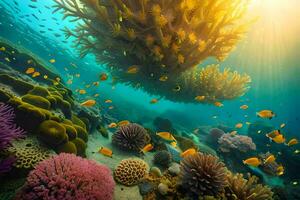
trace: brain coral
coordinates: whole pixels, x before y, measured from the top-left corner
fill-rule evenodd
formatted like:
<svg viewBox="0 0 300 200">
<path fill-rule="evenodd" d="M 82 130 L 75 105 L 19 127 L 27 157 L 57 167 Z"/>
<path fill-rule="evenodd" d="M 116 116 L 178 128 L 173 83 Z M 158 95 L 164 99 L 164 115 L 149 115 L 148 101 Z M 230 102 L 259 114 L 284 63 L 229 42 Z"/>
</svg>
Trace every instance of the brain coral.
<svg viewBox="0 0 300 200">
<path fill-rule="evenodd" d="M 146 174 L 148 170 L 148 165 L 143 160 L 135 158 L 129 158 L 121 161 L 116 168 L 114 172 L 114 177 L 116 181 L 124 185 L 130 186 L 139 183 L 140 180 L 145 177 Z"/>
<path fill-rule="evenodd" d="M 247 152 L 251 150 L 255 150 L 256 148 L 256 146 L 253 142 L 251 138 L 251 137 L 241 135 L 237 135 L 233 136 L 229 133 L 227 134 L 223 134 L 218 140 L 219 145 L 219 149 L 223 152 L 229 152 L 233 150 L 237 150 L 241 152 Z"/>
<path fill-rule="evenodd" d="M 116 82 L 127 83 L 135 87 L 140 87 L 152 94 L 158 94 L 172 100 L 179 101 L 194 101 L 195 96 L 202 95 L 207 96 L 202 102 L 209 102 L 217 100 L 231 99 L 244 93 L 250 80 L 247 75 L 240 75 L 227 69 L 222 72 L 216 67 L 209 67 L 202 70 L 194 67 L 210 57 L 214 58 L 218 61 L 223 61 L 234 48 L 246 31 L 249 23 L 245 23 L 243 19 L 249 2 L 245 0 L 221 0 L 217 1 L 203 0 L 180 0 L 176 1 L 170 0 L 161 1 L 151 0 L 131 1 L 127 0 L 111 1 L 79 0 L 55 0 L 56 11 L 63 10 L 64 18 L 73 17 L 75 21 L 82 19 L 73 30 L 65 29 L 66 36 L 75 38 L 82 57 L 92 51 L 101 63 L 107 64 Z M 134 73 L 128 73 L 129 69 L 136 69 Z"/>
<path fill-rule="evenodd" d="M 129 151 L 139 152 L 144 146 L 150 142 L 150 137 L 147 132 L 143 127 L 139 125 L 134 123 L 130 123 L 130 124 L 123 126 L 119 127 L 119 128 L 114 134 L 112 137 L 112 143 L 121 149 Z"/>
<path fill-rule="evenodd" d="M 182 160 L 181 165 L 181 172 L 180 176 L 182 187 L 189 191 L 191 195 L 199 196 L 200 195 L 208 195 L 215 196 L 222 192 L 226 184 L 226 170 L 225 166 L 217 157 L 200 153 L 197 153 L 193 155 L 187 156 Z"/>
<path fill-rule="evenodd" d="M 113 200 L 113 192 L 115 184 L 111 175 L 111 171 L 106 166 L 98 164 L 96 162 L 78 157 L 72 154 L 61 153 L 38 164 L 33 171 L 30 172 L 26 182 L 17 196 L 17 199 L 22 200 L 36 200 L 40 199 L 65 200 Z"/>
</svg>

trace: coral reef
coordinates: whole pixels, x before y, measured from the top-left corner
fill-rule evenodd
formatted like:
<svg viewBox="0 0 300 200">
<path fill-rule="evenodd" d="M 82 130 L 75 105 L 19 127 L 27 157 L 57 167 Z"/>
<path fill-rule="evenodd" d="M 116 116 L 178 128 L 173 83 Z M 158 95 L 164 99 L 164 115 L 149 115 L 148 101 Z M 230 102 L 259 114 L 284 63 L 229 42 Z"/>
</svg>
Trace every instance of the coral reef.
<svg viewBox="0 0 300 200">
<path fill-rule="evenodd" d="M 188 138 L 179 136 L 175 136 L 176 139 L 178 143 L 179 148 L 183 151 L 184 151 L 190 148 L 198 149 L 199 148 L 197 146 L 193 140 Z"/>
<path fill-rule="evenodd" d="M 11 171 L 12 168 L 16 161 L 16 158 L 14 156 L 10 156 L 6 158 L 4 158 L 4 159 L 0 161 L 0 176 L 10 171 Z"/>
<path fill-rule="evenodd" d="M 187 156 L 182 160 L 181 165 L 181 175 L 180 173 L 181 185 L 192 195 L 198 196 L 201 195 L 209 195 L 216 196 L 223 192 L 223 190 L 226 185 L 226 172 L 227 170 L 222 162 L 220 162 L 218 158 L 214 156 L 200 153 L 197 153 L 193 155 Z"/>
<path fill-rule="evenodd" d="M 16 199 L 23 200 L 51 199 L 64 200 L 72 200 L 70 199 L 78 200 L 83 199 L 90 200 L 94 199 L 101 200 L 113 200 L 113 192 L 115 184 L 111 175 L 111 171 L 106 166 L 97 164 L 96 162 L 78 157 L 72 154 L 61 153 L 61 154 L 48 159 L 38 164 L 33 171 L 31 171 L 24 186 L 23 186 Z"/>
<path fill-rule="evenodd" d="M 277 170 L 280 165 L 281 164 L 279 164 L 275 161 L 271 162 L 262 162 L 261 166 L 259 167 L 267 174 L 273 176 L 277 176 L 278 170 Z M 265 153 L 260 153 L 258 157 L 263 161 L 264 161 L 271 155 L 273 155 L 269 152 Z"/>
<path fill-rule="evenodd" d="M 230 152 L 236 150 L 240 151 L 245 153 L 252 150 L 256 150 L 256 145 L 255 145 L 250 137 L 242 135 L 234 135 L 234 136 L 229 133 L 228 134 L 224 134 L 218 139 L 219 147 L 219 148 L 221 152 Z"/>
<path fill-rule="evenodd" d="M 172 162 L 172 158 L 171 154 L 168 151 L 164 150 L 160 150 L 162 151 L 157 151 L 154 156 L 153 159 L 153 163 L 158 166 L 164 167 L 168 167 L 171 162 Z"/>
<path fill-rule="evenodd" d="M 119 127 L 119 129 L 113 134 L 112 139 L 112 143 L 118 147 L 119 148 L 128 151 L 138 152 L 146 145 L 150 142 L 150 137 L 147 132 L 143 127 L 139 125 L 134 123 L 130 123 L 130 124 L 123 126 Z"/>
<path fill-rule="evenodd" d="M 124 185 L 129 186 L 134 185 L 140 182 L 142 178 L 144 178 L 146 175 L 148 171 L 148 165 L 143 160 L 135 158 L 129 158 L 121 161 L 115 169 L 114 172 L 114 177 L 116 181 Z"/>
<path fill-rule="evenodd" d="M 248 1 L 243 0 L 201 1 L 203 0 L 179 1 L 147 1 L 131 2 L 126 0 L 120 1 L 56 0 L 55 11 L 63 11 L 64 18 L 73 17 L 75 21 L 81 19 L 77 26 L 72 30 L 66 28 L 65 32 L 67 37 L 75 37 L 77 44 L 82 57 L 91 52 L 95 54 L 99 62 L 106 64 L 114 77 L 114 82 L 128 83 L 134 87 L 141 87 L 147 92 L 160 95 L 175 101 L 195 102 L 194 98 L 199 95 L 204 96 L 203 102 L 212 102 L 218 100 L 231 99 L 244 94 L 250 79 L 247 75 L 240 75 L 236 72 L 232 72 L 226 69 L 221 73 L 217 65 L 209 66 L 203 69 L 196 69 L 195 67 L 209 57 L 213 57 L 222 62 L 234 48 L 236 44 L 242 37 L 246 31 L 249 23 L 242 20 L 247 9 Z M 136 74 L 126 73 L 132 68 L 136 69 Z"/>
<path fill-rule="evenodd" d="M 257 177 L 248 175 L 248 180 L 244 178 L 242 174 L 229 174 L 227 177 L 228 186 L 224 189 L 226 190 L 225 195 L 226 196 L 228 200 L 237 200 L 235 199 L 244 200 L 272 200 L 273 193 L 269 187 L 261 185 L 262 184 L 257 184 L 258 180 L 258 178 Z"/>
<path fill-rule="evenodd" d="M 218 128 L 213 128 L 211 129 L 210 129 L 209 133 L 206 137 L 206 139 L 207 143 L 208 143 L 214 146 L 217 146 L 218 142 L 218 139 L 224 134 L 226 133 L 222 130 Z"/>
</svg>

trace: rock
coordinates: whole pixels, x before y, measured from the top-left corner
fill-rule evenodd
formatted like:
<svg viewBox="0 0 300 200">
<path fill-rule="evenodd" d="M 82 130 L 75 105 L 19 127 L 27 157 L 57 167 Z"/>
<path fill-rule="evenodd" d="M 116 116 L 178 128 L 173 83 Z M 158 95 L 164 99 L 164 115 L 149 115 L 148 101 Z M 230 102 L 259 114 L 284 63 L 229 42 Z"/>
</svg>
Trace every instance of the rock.
<svg viewBox="0 0 300 200">
<path fill-rule="evenodd" d="M 138 184 L 140 194 L 144 196 L 145 195 L 151 192 L 155 189 L 155 185 L 152 183 L 146 181 L 142 181 L 142 182 Z"/>
<path fill-rule="evenodd" d="M 161 195 L 166 195 L 168 193 L 169 187 L 165 184 L 164 183 L 160 183 L 158 186 L 158 190 Z"/>
<path fill-rule="evenodd" d="M 161 170 L 157 167 L 151 167 L 149 173 L 157 177 L 161 177 L 162 175 Z"/>
<path fill-rule="evenodd" d="M 168 172 L 169 170 L 170 174 L 175 175 L 179 175 L 180 171 L 180 164 L 176 163 L 172 163 L 168 169 Z"/>
</svg>

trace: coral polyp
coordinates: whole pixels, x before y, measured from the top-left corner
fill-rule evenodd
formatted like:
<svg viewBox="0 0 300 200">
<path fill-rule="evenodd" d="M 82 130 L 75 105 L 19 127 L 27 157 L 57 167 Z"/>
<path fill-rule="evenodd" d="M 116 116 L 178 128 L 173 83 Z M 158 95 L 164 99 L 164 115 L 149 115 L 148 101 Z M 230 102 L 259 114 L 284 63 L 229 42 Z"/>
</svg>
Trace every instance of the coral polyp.
<svg viewBox="0 0 300 200">
<path fill-rule="evenodd" d="M 220 0 L 216 1 L 202 0 L 180 0 L 176 1 L 168 0 L 161 1 L 147 0 L 134 1 L 122 0 L 118 1 L 92 0 L 55 0 L 56 11 L 63 10 L 64 18 L 73 17 L 72 21 L 79 21 L 75 29 L 65 29 L 67 37 L 73 36 L 82 57 L 91 52 L 95 54 L 99 62 L 106 65 L 111 72 L 116 82 L 126 83 L 136 87 L 141 87 L 146 91 L 152 94 L 156 94 L 175 101 L 194 101 L 195 96 L 202 94 L 208 96 L 202 102 L 211 102 L 217 100 L 231 99 L 240 96 L 245 92 L 249 79 L 248 75 L 242 76 L 226 69 L 223 73 L 214 68 L 207 68 L 200 72 L 194 68 L 208 58 L 214 58 L 218 61 L 223 61 L 234 48 L 246 31 L 249 23 L 244 18 L 247 9 L 248 1 L 242 0 Z M 139 68 L 137 74 L 127 73 L 128 69 L 133 65 Z M 171 90 L 178 85 L 182 88 L 180 92 Z M 161 77 L 167 77 L 166 81 L 161 82 Z M 205 81 L 213 80 L 212 86 Z"/>
</svg>

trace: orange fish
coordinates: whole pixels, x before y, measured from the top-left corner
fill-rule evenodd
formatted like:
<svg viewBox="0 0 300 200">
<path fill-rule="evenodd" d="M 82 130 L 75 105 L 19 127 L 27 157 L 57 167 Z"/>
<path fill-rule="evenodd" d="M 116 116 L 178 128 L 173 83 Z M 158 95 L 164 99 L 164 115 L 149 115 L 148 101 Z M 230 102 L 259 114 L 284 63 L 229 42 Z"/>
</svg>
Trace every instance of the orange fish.
<svg viewBox="0 0 300 200">
<path fill-rule="evenodd" d="M 111 128 L 116 128 L 117 126 L 117 124 L 113 122 L 109 124 L 108 127 Z"/>
<path fill-rule="evenodd" d="M 271 139 L 281 134 L 280 131 L 281 130 L 275 130 L 271 132 L 266 134 L 266 137 L 269 137 Z M 260 130 L 260 132 L 261 132 L 261 131 Z"/>
<path fill-rule="evenodd" d="M 203 101 L 205 98 L 205 96 L 196 96 L 194 99 L 197 101 Z"/>
<path fill-rule="evenodd" d="M 271 139 L 274 141 L 274 142 L 280 144 L 285 142 L 285 139 L 283 135 L 281 135 L 283 134 L 279 135 Z"/>
<path fill-rule="evenodd" d="M 247 108 L 248 110 L 248 105 L 243 105 L 239 107 L 241 108 L 240 109 L 246 110 Z"/>
<path fill-rule="evenodd" d="M 253 157 L 249 158 L 245 160 L 243 160 L 243 162 L 246 166 L 247 165 L 255 167 L 259 166 L 261 163 L 261 161 L 256 157 Z"/>
<path fill-rule="evenodd" d="M 108 78 L 107 74 L 106 73 L 102 73 L 101 75 L 100 73 L 100 80 L 103 81 L 107 80 Z"/>
<path fill-rule="evenodd" d="M 218 107 L 220 107 L 225 106 L 220 102 L 215 102 L 214 105 Z"/>
<path fill-rule="evenodd" d="M 278 165 L 277 171 L 277 175 L 280 176 L 284 174 L 284 168 L 281 164 L 279 167 Z"/>
<path fill-rule="evenodd" d="M 97 81 L 95 82 L 93 82 L 94 87 L 95 86 L 98 86 L 99 84 L 99 82 Z"/>
<path fill-rule="evenodd" d="M 95 105 L 96 103 L 96 101 L 94 100 L 88 100 L 80 104 L 82 106 L 90 107 Z"/>
<path fill-rule="evenodd" d="M 287 146 L 291 146 L 295 145 L 299 143 L 297 139 L 295 138 L 291 139 L 287 144 Z"/>
<path fill-rule="evenodd" d="M 155 134 L 162 138 L 169 141 L 176 141 L 176 140 L 173 135 L 169 132 L 159 132 Z"/>
<path fill-rule="evenodd" d="M 104 101 L 106 102 L 104 103 L 112 103 L 112 100 L 108 99 Z"/>
<path fill-rule="evenodd" d="M 264 110 L 257 112 L 256 115 L 261 118 L 265 118 L 272 119 L 275 115 L 275 113 L 273 111 L 269 110 Z"/>
<path fill-rule="evenodd" d="M 153 104 L 157 103 L 158 101 L 159 100 L 155 98 L 151 100 L 150 103 Z"/>
<path fill-rule="evenodd" d="M 40 76 L 40 73 L 38 72 L 34 72 L 32 75 L 33 78 L 36 77 Z"/>
<path fill-rule="evenodd" d="M 118 126 L 125 126 L 131 123 L 129 122 L 131 121 L 125 120 L 123 120 L 117 123 Z"/>
<path fill-rule="evenodd" d="M 134 74 L 138 72 L 139 70 L 138 66 L 136 65 L 132 65 L 134 66 L 130 66 L 127 70 L 127 73 L 130 74 Z"/>
<path fill-rule="evenodd" d="M 110 157 L 112 157 L 113 153 L 111 149 L 110 151 L 110 149 L 105 147 L 101 147 L 98 152 L 105 156 Z"/>
<path fill-rule="evenodd" d="M 154 148 L 152 144 L 147 144 L 147 145 L 142 148 L 144 149 L 141 149 L 141 152 L 144 153 L 148 152 L 152 150 Z"/>
<path fill-rule="evenodd" d="M 243 126 L 243 124 L 241 123 L 237 123 L 235 126 L 235 128 L 242 128 Z"/>
<path fill-rule="evenodd" d="M 195 154 L 197 152 L 196 149 L 192 148 L 190 148 L 188 149 L 182 153 L 181 152 L 181 157 L 185 157 L 186 156 Z"/>
<path fill-rule="evenodd" d="M 82 89 L 81 88 L 78 92 L 80 93 L 78 94 L 86 94 L 86 90 Z"/>
<path fill-rule="evenodd" d="M 265 165 L 267 163 L 271 163 L 275 161 L 275 159 L 276 159 L 274 155 L 271 154 L 271 155 L 267 157 L 264 161 Z"/>
<path fill-rule="evenodd" d="M 34 73 L 35 69 L 31 67 L 29 67 L 25 72 L 26 74 L 30 74 Z"/>
<path fill-rule="evenodd" d="M 159 80 L 160 81 L 164 82 L 168 80 L 168 76 L 164 75 L 160 77 Z"/>
</svg>

